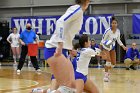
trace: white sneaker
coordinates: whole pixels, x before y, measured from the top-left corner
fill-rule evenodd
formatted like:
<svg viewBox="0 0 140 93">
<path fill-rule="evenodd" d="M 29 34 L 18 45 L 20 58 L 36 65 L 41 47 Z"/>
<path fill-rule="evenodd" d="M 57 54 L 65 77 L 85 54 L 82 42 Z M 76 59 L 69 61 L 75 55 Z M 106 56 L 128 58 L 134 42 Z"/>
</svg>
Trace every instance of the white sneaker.
<svg viewBox="0 0 140 93">
<path fill-rule="evenodd" d="M 18 68 L 17 73 L 18 74 L 20 74 L 20 70 Z"/>
<path fill-rule="evenodd" d="M 105 81 L 103 82 L 109 82 L 110 78 L 109 80 L 110 77 L 110 74 L 107 72 L 105 72 L 103 80 Z"/>
<path fill-rule="evenodd" d="M 39 88 L 34 88 L 31 93 L 43 93 L 43 89 Z"/>
<path fill-rule="evenodd" d="M 40 72 L 41 72 L 41 69 L 38 69 L 35 71 Z"/>
<path fill-rule="evenodd" d="M 41 69 L 37 69 L 36 72 L 39 76 L 41 73 Z"/>
</svg>

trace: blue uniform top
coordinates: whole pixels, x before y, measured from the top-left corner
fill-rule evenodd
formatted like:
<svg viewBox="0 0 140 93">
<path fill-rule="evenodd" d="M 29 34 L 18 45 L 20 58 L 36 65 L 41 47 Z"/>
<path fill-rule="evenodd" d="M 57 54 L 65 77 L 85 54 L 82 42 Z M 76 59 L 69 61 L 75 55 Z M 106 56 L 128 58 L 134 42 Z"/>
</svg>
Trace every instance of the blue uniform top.
<svg viewBox="0 0 140 93">
<path fill-rule="evenodd" d="M 27 45 L 30 43 L 33 43 L 35 41 L 36 37 L 36 35 L 34 31 L 33 30 L 29 31 L 25 30 L 20 34 L 20 39 L 24 41 L 23 42 Z"/>
<path fill-rule="evenodd" d="M 77 57 L 75 57 L 72 61 L 72 64 L 73 66 L 75 72 L 77 68 Z"/>
<path fill-rule="evenodd" d="M 93 45 L 95 46 L 91 45 L 91 48 L 95 50 L 95 48 L 99 48 L 99 45 L 97 44 Z"/>
<path fill-rule="evenodd" d="M 129 48 L 127 52 L 126 51 L 125 59 L 127 58 L 131 58 L 129 59 L 134 60 L 136 58 L 140 59 L 140 55 L 138 49 Z"/>
</svg>

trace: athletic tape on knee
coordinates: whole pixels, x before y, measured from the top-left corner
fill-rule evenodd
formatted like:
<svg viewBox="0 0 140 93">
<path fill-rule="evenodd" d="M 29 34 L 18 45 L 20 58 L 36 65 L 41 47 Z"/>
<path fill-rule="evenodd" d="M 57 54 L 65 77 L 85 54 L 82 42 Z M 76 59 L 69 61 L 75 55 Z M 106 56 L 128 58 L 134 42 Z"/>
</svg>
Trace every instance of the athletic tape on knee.
<svg viewBox="0 0 140 93">
<path fill-rule="evenodd" d="M 60 86 L 57 90 L 61 92 L 62 93 L 75 93 L 73 89 L 65 86 Z"/>
<path fill-rule="evenodd" d="M 111 62 L 106 61 L 106 64 L 104 64 L 108 67 L 112 66 L 111 63 Z"/>
</svg>

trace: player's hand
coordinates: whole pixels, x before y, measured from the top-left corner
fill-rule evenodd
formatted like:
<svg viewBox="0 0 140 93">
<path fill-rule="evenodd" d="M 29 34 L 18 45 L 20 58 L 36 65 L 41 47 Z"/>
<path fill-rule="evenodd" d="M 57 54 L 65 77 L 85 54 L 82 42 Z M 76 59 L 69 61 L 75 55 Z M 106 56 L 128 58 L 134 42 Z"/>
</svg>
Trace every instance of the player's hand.
<svg viewBox="0 0 140 93">
<path fill-rule="evenodd" d="M 34 40 L 33 44 L 39 44 L 39 42 L 35 41 Z"/>
<path fill-rule="evenodd" d="M 24 42 L 20 42 L 22 43 L 20 44 L 25 46 L 25 43 Z"/>
<path fill-rule="evenodd" d="M 123 48 L 124 50 L 128 50 L 128 48 L 124 46 Z"/>
<path fill-rule="evenodd" d="M 57 57 L 61 55 L 62 53 L 62 48 L 57 47 L 55 51 L 54 56 Z"/>
</svg>

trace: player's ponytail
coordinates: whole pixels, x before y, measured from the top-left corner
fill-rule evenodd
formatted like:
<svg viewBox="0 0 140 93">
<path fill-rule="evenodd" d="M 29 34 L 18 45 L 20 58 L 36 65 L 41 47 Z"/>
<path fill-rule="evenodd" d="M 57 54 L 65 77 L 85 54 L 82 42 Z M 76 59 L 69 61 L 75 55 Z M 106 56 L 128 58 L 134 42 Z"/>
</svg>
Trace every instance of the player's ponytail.
<svg viewBox="0 0 140 93">
<path fill-rule="evenodd" d="M 75 3 L 81 5 L 85 4 L 87 1 L 88 0 L 75 0 Z"/>
</svg>

